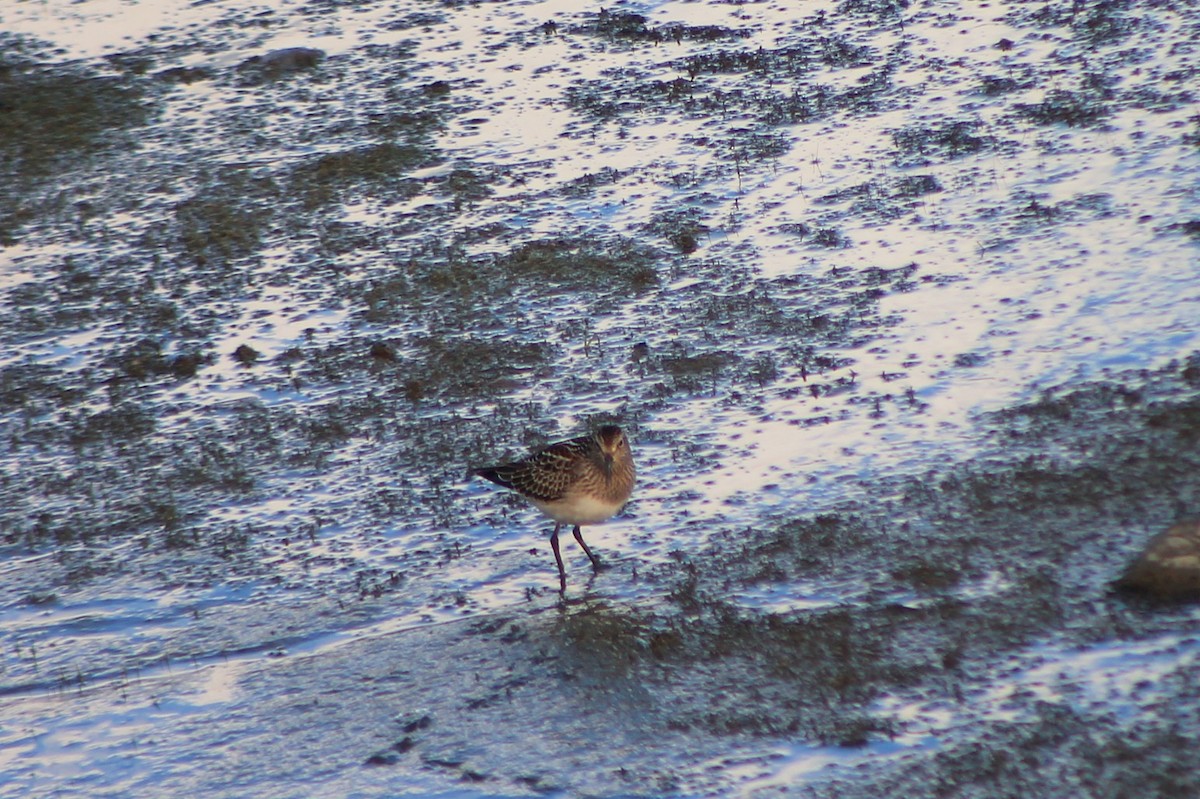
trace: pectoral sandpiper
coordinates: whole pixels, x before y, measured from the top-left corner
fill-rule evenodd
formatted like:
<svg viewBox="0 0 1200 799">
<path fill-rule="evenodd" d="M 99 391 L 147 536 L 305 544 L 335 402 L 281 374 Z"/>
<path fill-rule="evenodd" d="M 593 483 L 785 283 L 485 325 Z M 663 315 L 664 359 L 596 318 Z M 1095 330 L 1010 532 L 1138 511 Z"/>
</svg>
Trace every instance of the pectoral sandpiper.
<svg viewBox="0 0 1200 799">
<path fill-rule="evenodd" d="M 473 473 L 520 494 L 556 523 L 550 538 L 560 577 L 560 593 L 565 591 L 566 575 L 559 547 L 558 534 L 562 525 L 573 525 L 573 535 L 591 561 L 594 570 L 599 570 L 600 563 L 583 539 L 580 526 L 601 523 L 619 512 L 630 497 L 635 480 L 635 468 L 628 440 L 619 426 L 607 425 L 601 427 L 593 434 L 551 444 L 520 460 L 492 467 L 474 469 Z"/>
</svg>

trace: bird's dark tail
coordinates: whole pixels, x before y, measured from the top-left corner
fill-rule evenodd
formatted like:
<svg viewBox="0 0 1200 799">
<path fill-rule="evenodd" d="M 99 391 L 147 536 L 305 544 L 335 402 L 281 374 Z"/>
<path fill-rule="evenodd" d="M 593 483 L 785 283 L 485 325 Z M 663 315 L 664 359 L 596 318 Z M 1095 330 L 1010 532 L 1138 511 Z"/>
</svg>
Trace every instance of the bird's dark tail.
<svg viewBox="0 0 1200 799">
<path fill-rule="evenodd" d="M 477 476 L 481 477 L 505 488 L 513 488 L 512 483 L 501 474 L 501 467 L 485 467 L 471 470 L 471 474 Z"/>
</svg>

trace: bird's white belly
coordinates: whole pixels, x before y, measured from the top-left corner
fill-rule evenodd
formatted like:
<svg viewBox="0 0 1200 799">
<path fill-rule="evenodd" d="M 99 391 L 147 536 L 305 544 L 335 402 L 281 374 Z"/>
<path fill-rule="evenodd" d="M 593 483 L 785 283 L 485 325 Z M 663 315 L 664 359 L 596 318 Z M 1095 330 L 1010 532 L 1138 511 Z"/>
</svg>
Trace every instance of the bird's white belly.
<svg viewBox="0 0 1200 799">
<path fill-rule="evenodd" d="M 542 512 L 557 522 L 574 525 L 592 525 L 605 521 L 617 513 L 625 503 L 616 504 L 589 496 L 572 496 L 562 500 L 550 503 L 535 500 L 531 500 Z"/>
</svg>

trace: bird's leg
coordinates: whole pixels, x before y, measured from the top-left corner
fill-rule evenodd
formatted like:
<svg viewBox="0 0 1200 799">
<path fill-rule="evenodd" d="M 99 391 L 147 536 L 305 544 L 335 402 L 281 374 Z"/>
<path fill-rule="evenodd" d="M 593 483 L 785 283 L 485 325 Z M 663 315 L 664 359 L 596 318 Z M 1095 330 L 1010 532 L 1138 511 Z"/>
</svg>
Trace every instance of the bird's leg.
<svg viewBox="0 0 1200 799">
<path fill-rule="evenodd" d="M 560 578 L 560 593 L 565 593 L 566 583 L 566 575 L 560 551 L 558 535 L 561 523 L 556 523 L 555 527 L 550 539 L 557 564 Z"/>
<path fill-rule="evenodd" d="M 574 537 L 591 561 L 594 571 L 599 571 L 601 567 L 600 563 L 583 539 L 580 526 L 575 524 L 573 531 Z"/>
</svg>

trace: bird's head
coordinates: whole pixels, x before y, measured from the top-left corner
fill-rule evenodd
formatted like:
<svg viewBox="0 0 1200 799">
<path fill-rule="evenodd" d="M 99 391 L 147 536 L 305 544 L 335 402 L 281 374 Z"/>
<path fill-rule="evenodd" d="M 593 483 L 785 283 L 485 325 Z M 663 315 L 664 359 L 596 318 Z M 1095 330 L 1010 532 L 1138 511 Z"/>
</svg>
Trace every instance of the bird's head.
<svg viewBox="0 0 1200 799">
<path fill-rule="evenodd" d="M 628 440 L 621 428 L 615 425 L 605 425 L 598 429 L 594 435 L 606 471 L 610 476 L 614 463 L 621 463 L 630 458 L 630 452 Z"/>
</svg>

